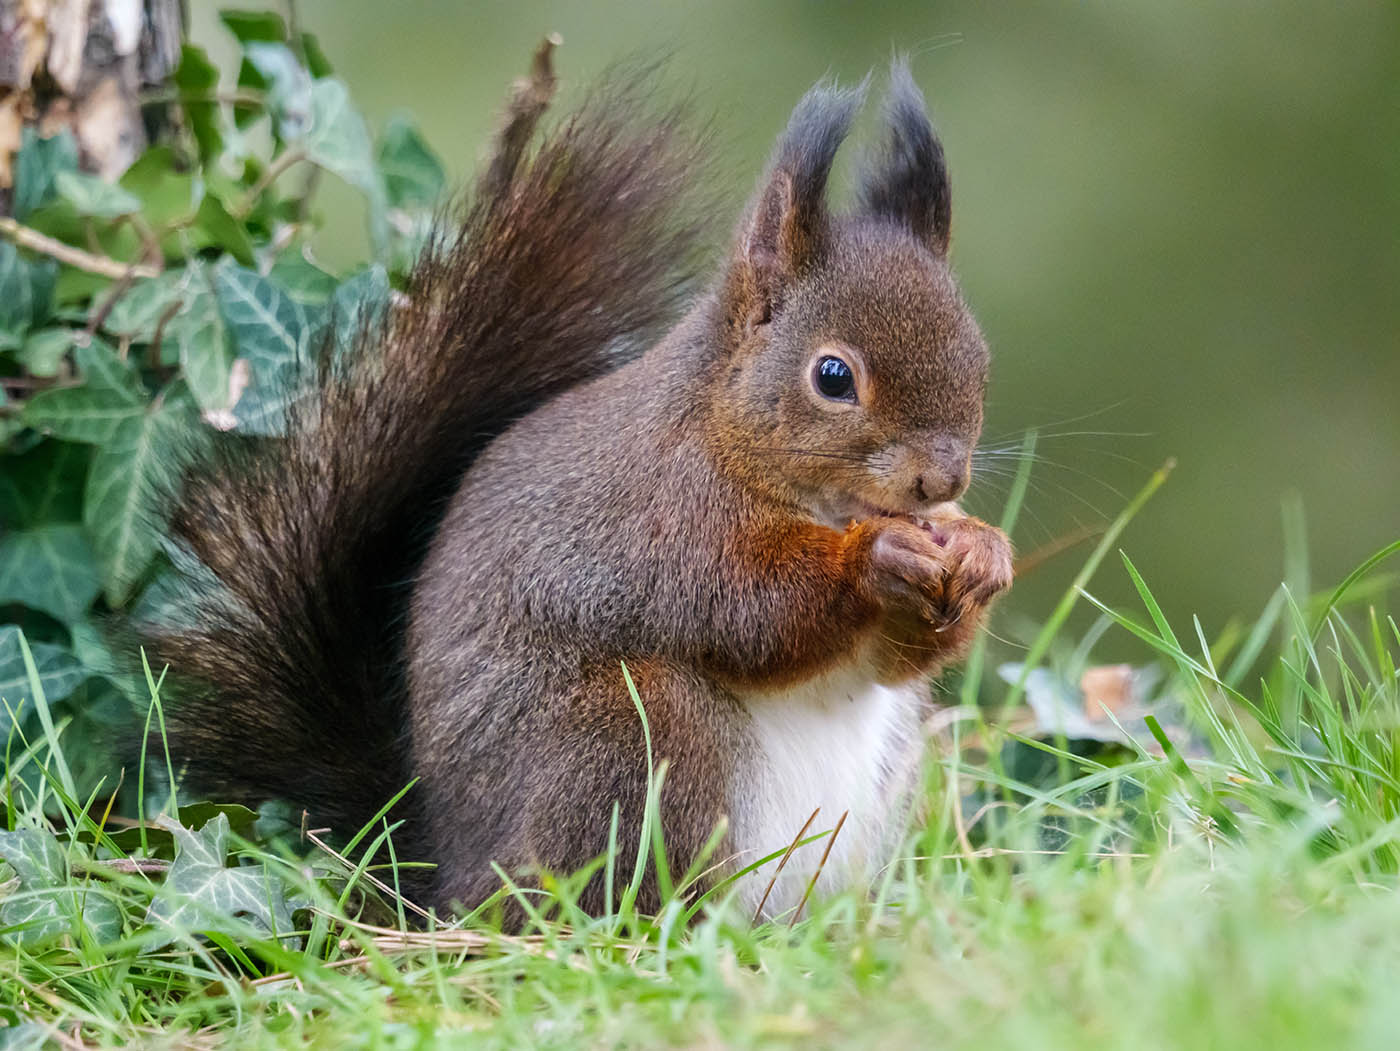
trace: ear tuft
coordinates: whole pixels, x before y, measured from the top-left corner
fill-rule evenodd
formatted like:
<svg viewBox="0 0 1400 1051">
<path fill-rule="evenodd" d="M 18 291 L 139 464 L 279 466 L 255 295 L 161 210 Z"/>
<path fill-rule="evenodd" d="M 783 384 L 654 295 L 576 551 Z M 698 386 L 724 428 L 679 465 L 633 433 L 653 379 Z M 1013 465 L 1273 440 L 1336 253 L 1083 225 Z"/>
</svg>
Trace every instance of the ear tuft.
<svg viewBox="0 0 1400 1051">
<path fill-rule="evenodd" d="M 733 305 L 749 322 L 766 320 L 781 300 L 786 285 L 820 256 L 825 242 L 828 220 L 825 196 L 832 165 L 864 97 L 865 83 L 853 89 L 843 89 L 830 82 L 820 82 L 801 98 L 775 148 L 765 179 L 747 214 L 738 241 L 730 283 L 743 301 Z"/>
<path fill-rule="evenodd" d="M 897 58 L 892 64 L 889 89 L 885 106 L 886 142 L 883 152 L 868 165 L 861 181 L 860 195 L 863 212 L 906 224 L 920 240 L 939 256 L 947 254 L 951 223 L 951 193 L 943 148 L 927 115 L 926 104 L 904 58 Z"/>
</svg>

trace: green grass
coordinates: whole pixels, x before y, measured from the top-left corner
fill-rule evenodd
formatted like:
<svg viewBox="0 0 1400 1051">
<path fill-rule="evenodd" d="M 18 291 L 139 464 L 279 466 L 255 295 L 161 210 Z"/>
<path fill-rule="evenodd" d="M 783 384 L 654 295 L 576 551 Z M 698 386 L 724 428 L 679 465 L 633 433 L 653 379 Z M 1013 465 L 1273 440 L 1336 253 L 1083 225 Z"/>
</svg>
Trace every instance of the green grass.
<svg viewBox="0 0 1400 1051">
<path fill-rule="evenodd" d="M 538 922 L 526 936 L 505 936 L 482 917 L 418 932 L 410 907 L 368 883 L 393 877 L 362 862 L 393 829 L 379 822 L 342 855 L 290 851 L 239 807 L 175 807 L 165 756 L 147 756 L 141 790 L 155 819 L 134 829 L 108 815 L 104 795 L 77 800 L 61 723 L 50 716 L 31 662 L 28 702 L 39 707 L 41 737 L 9 737 L 0 894 L 0 1040 L 0 1046 L 327 1046 L 344 1047 L 817 1046 L 1310 1048 L 1393 1047 L 1400 1024 L 1400 708 L 1400 629 L 1385 611 L 1400 542 L 1378 552 L 1334 590 L 1309 597 L 1302 551 L 1290 551 L 1288 579 L 1258 619 L 1207 639 L 1195 619 L 1166 615 L 1126 556 L 1120 566 L 1139 591 L 1136 609 L 1110 610 L 1083 589 L 1101 559 L 1114 569 L 1107 539 L 1027 651 L 1071 683 L 1093 659 L 1093 640 L 1129 632 L 1164 669 L 1179 718 L 1093 751 L 1029 729 L 1008 706 L 1031 687 L 1025 673 L 1004 690 L 968 687 L 934 742 L 918 823 L 870 894 L 813 900 L 798 920 L 755 927 L 719 893 L 697 903 L 679 873 L 673 898 L 655 919 L 631 911 L 637 867 L 665 856 L 658 836 L 636 857 L 622 844 L 602 861 L 621 904 L 614 915 L 587 919 L 572 906 L 574 878 L 522 899 Z M 1085 638 L 1066 637 L 1073 605 L 1102 614 Z M 160 719 L 158 678 L 151 677 L 152 719 Z"/>
</svg>

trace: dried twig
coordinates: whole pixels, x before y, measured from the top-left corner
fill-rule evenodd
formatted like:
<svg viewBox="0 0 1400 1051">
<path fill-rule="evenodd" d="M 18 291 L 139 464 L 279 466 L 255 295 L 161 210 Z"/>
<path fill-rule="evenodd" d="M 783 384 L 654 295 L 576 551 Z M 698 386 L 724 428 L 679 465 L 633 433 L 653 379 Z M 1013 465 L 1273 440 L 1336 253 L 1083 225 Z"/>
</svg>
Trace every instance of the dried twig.
<svg viewBox="0 0 1400 1051">
<path fill-rule="evenodd" d="M 158 320 L 153 337 L 150 350 L 150 366 L 153 370 L 160 366 L 161 351 L 165 330 L 168 324 L 185 305 L 185 301 L 181 299 L 174 299 L 166 308 Z"/>
<path fill-rule="evenodd" d="M 433 920 L 433 914 L 404 897 L 393 888 L 365 870 L 362 874 L 364 878 L 378 889 L 387 894 L 393 899 L 401 902 L 406 908 L 425 919 Z M 357 866 L 342 854 L 338 852 L 317 835 L 316 831 L 308 830 L 303 833 L 307 839 L 343 865 L 352 873 Z"/>
<path fill-rule="evenodd" d="M 829 837 L 818 866 L 807 886 L 789 922 L 789 927 L 794 926 L 815 887 L 818 880 L 824 869 L 835 842 L 840 833 L 849 814 L 848 810 L 843 812 Z"/>
<path fill-rule="evenodd" d="M 818 806 L 812 813 L 793 839 L 780 859 L 777 866 L 768 883 L 753 916 L 753 923 L 759 922 L 765 905 L 778 878 L 793 853 L 820 811 Z"/>
<path fill-rule="evenodd" d="M 135 278 L 155 277 L 161 272 L 160 268 L 147 263 L 126 263 L 68 245 L 22 224 L 10 217 L 0 216 L 0 236 L 22 247 L 35 251 L 81 270 L 114 279 L 121 279 L 129 273 Z"/>
<path fill-rule="evenodd" d="M 1013 569 L 1015 577 L 1019 578 L 1033 571 L 1049 560 L 1080 543 L 1100 535 L 1104 532 L 1106 526 L 1090 524 L 1081 526 L 1053 539 L 1047 543 L 1016 560 Z"/>
<path fill-rule="evenodd" d="M 162 875 L 169 871 L 171 862 L 155 858 L 132 858 L 128 857 L 75 863 L 74 867 L 81 871 L 93 874 L 103 875 L 112 873 L 154 875 Z"/>
</svg>

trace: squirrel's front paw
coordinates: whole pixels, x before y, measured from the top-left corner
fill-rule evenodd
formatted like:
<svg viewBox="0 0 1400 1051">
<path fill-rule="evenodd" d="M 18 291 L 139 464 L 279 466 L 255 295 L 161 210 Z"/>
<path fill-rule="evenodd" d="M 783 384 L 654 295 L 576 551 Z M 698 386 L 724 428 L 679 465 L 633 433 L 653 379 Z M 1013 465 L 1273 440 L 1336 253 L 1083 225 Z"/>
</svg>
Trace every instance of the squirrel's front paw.
<svg viewBox="0 0 1400 1051">
<path fill-rule="evenodd" d="M 986 606 L 996 595 L 1010 587 L 1013 579 L 1013 560 L 1011 544 L 1004 532 L 975 518 L 966 517 L 939 524 L 938 528 L 946 542 L 944 547 L 947 572 L 944 596 L 950 610 L 957 618 Z"/>
<path fill-rule="evenodd" d="M 883 518 L 868 524 L 874 533 L 870 543 L 868 569 L 864 583 L 871 596 L 884 608 L 892 612 L 903 613 L 925 622 L 939 622 L 946 618 L 951 609 L 946 599 L 950 564 L 947 558 L 948 551 L 938 542 L 943 538 L 909 519 Z"/>
<path fill-rule="evenodd" d="M 879 519 L 867 525 L 872 531 L 866 588 L 885 609 L 899 617 L 911 618 L 940 630 L 973 617 L 1012 582 L 1012 550 L 1004 532 L 969 516 L 926 525 L 902 518 Z"/>
</svg>

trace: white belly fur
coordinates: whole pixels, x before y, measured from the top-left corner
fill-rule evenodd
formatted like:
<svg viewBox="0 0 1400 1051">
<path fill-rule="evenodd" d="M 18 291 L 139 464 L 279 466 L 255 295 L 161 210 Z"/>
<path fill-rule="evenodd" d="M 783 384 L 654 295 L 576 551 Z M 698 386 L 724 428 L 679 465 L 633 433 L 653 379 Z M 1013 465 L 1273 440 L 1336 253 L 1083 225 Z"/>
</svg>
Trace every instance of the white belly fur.
<svg viewBox="0 0 1400 1051">
<path fill-rule="evenodd" d="M 806 836 L 833 829 L 843 812 L 849 812 L 813 893 L 832 893 L 874 876 L 897 845 L 922 744 L 920 717 L 929 693 L 925 681 L 890 688 L 876 684 L 863 669 L 852 668 L 824 675 L 781 692 L 755 694 L 741 698 L 749 715 L 754 748 L 732 787 L 730 839 L 740 869 L 790 844 L 814 810 L 821 808 Z M 796 908 L 819 866 L 830 837 L 825 836 L 794 851 L 769 894 L 762 914 L 769 919 Z M 738 882 L 738 901 L 752 915 L 778 863 L 774 860 Z"/>
</svg>

